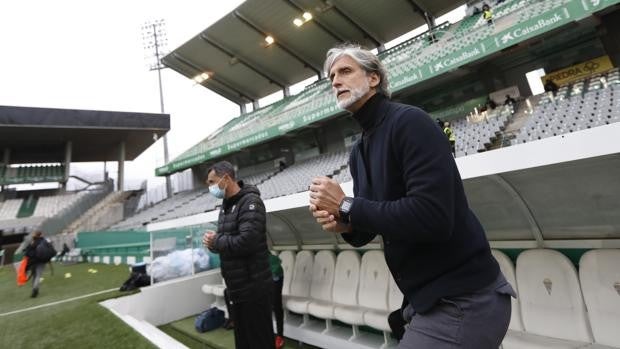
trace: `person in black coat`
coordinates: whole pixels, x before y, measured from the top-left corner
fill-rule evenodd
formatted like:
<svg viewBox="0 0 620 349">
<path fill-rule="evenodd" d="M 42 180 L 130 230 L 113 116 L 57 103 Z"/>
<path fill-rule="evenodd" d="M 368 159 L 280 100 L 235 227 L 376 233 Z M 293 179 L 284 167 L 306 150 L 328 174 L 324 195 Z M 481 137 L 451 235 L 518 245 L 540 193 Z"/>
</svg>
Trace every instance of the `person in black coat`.
<svg viewBox="0 0 620 349">
<path fill-rule="evenodd" d="M 347 197 L 338 182 L 326 177 L 315 177 L 310 187 L 310 210 L 324 231 L 341 234 L 342 238 L 354 247 L 364 246 L 381 234 L 386 262 L 396 283 L 408 302 L 402 311 L 403 319 L 409 323 L 401 341 L 402 348 L 499 348 L 510 322 L 511 296 L 517 296 L 504 277 L 492 255 L 483 227 L 469 207 L 461 178 L 447 139 L 428 114 L 419 108 L 390 101 L 386 70 L 375 54 L 358 46 L 346 45 L 329 50 L 325 66 L 339 107 L 350 112 L 363 129 L 362 139 L 352 146 L 349 165 L 353 181 L 353 197 Z"/>
<path fill-rule="evenodd" d="M 40 280 L 44 270 L 46 262 L 38 260 L 36 253 L 37 248 L 43 241 L 43 235 L 41 231 L 37 231 L 33 233 L 31 242 L 27 246 L 24 251 L 24 255 L 28 257 L 28 264 L 26 270 L 30 272 L 29 278 L 32 279 L 32 290 L 31 297 L 33 298 L 37 297 L 39 292 Z"/>
<path fill-rule="evenodd" d="M 266 236 L 266 211 L 258 189 L 235 179 L 235 170 L 231 163 L 224 161 L 215 164 L 208 172 L 207 182 L 211 194 L 224 201 L 219 215 L 217 232 L 209 231 L 203 236 L 203 242 L 212 252 L 219 253 L 221 262 L 221 272 L 227 286 L 227 294 L 232 304 L 235 344 L 236 348 L 275 348 L 275 340 L 271 315 L 273 285 L 272 274 L 269 262 L 269 253 Z"/>
</svg>

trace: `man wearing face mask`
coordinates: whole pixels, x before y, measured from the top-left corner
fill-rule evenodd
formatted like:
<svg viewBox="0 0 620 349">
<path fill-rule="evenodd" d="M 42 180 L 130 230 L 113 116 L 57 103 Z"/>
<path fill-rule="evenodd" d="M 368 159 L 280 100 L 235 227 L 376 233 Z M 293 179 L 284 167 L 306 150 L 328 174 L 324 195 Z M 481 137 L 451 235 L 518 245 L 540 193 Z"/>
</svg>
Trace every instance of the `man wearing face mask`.
<svg viewBox="0 0 620 349">
<path fill-rule="evenodd" d="M 254 186 L 245 184 L 241 181 L 236 181 L 234 168 L 231 163 L 224 161 L 215 164 L 208 172 L 207 183 L 211 194 L 219 199 L 223 199 L 222 207 L 219 215 L 217 232 L 207 231 L 203 238 L 203 243 L 212 251 L 220 255 L 222 275 L 226 283 L 229 298 L 232 303 L 232 313 L 235 322 L 234 333 L 236 348 L 275 348 L 275 340 L 271 315 L 272 305 L 273 280 L 269 262 L 269 252 L 266 239 L 266 211 L 258 189 Z"/>
</svg>

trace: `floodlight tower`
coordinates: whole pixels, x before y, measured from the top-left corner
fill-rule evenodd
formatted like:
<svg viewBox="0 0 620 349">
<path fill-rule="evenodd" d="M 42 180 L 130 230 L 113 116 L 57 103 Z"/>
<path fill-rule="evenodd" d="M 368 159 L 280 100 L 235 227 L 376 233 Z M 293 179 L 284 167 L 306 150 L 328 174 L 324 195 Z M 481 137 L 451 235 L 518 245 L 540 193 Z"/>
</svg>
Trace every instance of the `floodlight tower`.
<svg viewBox="0 0 620 349">
<path fill-rule="evenodd" d="M 162 18 L 158 20 L 146 21 L 142 27 L 142 34 L 145 56 L 150 71 L 156 70 L 158 74 L 159 91 L 160 99 L 160 110 L 163 115 L 164 112 L 164 103 L 161 70 L 165 68 L 161 61 L 163 57 L 167 54 L 167 39 L 165 27 L 165 22 Z M 169 161 L 167 135 L 164 135 L 163 139 L 164 155 L 164 161 L 167 165 Z M 172 188 L 169 174 L 166 176 L 166 190 L 168 199 L 172 196 Z"/>
</svg>

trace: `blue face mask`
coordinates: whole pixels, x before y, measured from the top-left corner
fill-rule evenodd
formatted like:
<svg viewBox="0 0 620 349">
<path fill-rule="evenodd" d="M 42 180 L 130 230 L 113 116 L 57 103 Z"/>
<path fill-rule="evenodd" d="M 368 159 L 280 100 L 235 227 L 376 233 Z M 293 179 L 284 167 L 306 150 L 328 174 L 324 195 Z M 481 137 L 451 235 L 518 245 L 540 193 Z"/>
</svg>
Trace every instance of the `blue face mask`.
<svg viewBox="0 0 620 349">
<path fill-rule="evenodd" d="M 217 183 L 209 187 L 209 192 L 214 196 L 219 199 L 223 199 L 225 195 L 225 189 L 221 189 L 219 186 L 219 184 L 222 180 L 224 178 L 221 178 Z"/>
</svg>

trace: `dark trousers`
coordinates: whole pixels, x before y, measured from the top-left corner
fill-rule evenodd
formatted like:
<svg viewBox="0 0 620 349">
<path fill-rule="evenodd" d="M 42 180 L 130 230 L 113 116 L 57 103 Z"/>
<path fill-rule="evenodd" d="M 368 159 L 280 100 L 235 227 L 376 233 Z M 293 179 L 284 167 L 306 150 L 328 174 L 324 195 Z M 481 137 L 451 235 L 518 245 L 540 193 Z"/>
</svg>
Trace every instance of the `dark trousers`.
<svg viewBox="0 0 620 349">
<path fill-rule="evenodd" d="M 403 313 L 405 319 L 410 318 L 410 323 L 406 326 L 404 335 L 399 344 L 398 349 L 498 349 L 507 331 L 511 314 L 511 297 L 517 296 L 501 272 L 496 281 L 490 285 L 474 293 L 441 299 L 431 310 L 422 314 L 417 314 L 408 306 Z"/>
<path fill-rule="evenodd" d="M 234 327 L 235 349 L 275 349 L 275 338 L 273 333 L 272 312 L 272 301 L 271 296 L 260 298 L 254 301 L 232 303 L 232 317 L 234 320 Z"/>
<path fill-rule="evenodd" d="M 283 280 L 282 276 L 279 280 L 274 282 L 273 303 L 273 312 L 275 316 L 276 322 L 276 327 L 277 329 L 276 334 L 279 336 L 283 336 L 283 315 L 282 298 Z"/>
<path fill-rule="evenodd" d="M 283 336 L 283 311 L 282 300 L 283 278 L 281 278 L 277 281 L 274 281 L 274 285 L 272 305 L 273 312 L 276 320 L 276 334 L 279 336 Z M 232 312 L 232 304 L 229 298 L 228 293 L 226 288 L 224 292 L 225 303 L 227 308 L 229 321 L 235 321 Z"/>
<path fill-rule="evenodd" d="M 40 283 L 41 278 L 45 267 L 45 263 L 38 263 L 31 266 L 31 273 L 30 277 L 32 278 L 32 289 L 34 290 L 38 290 Z"/>
<path fill-rule="evenodd" d="M 229 297 L 228 290 L 229 289 L 224 289 L 224 298 L 228 315 L 228 319 L 232 321 L 234 321 L 232 311 L 232 304 Z"/>
</svg>

